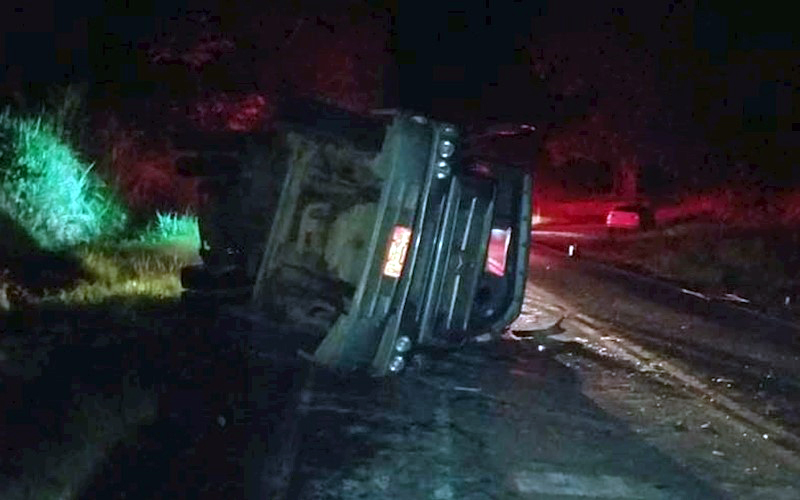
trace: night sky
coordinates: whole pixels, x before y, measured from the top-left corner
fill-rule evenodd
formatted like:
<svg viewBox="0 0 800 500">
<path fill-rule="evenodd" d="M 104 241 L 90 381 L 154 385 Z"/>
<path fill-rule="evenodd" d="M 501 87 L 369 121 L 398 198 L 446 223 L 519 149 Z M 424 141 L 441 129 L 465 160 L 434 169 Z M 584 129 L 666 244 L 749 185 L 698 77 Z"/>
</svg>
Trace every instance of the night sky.
<svg viewBox="0 0 800 500">
<path fill-rule="evenodd" d="M 759 101 L 781 92 L 770 80 L 782 78 L 796 85 L 798 40 L 792 12 L 777 2 L 742 2 L 704 1 L 697 4 L 677 2 L 549 2 L 541 0 L 493 2 L 478 0 L 431 2 L 396 0 L 392 2 L 207 2 L 109 1 L 55 2 L 51 0 L 33 0 L 5 6 L 12 11 L 3 17 L 2 60 L 7 79 L 18 78 L 33 85 L 88 79 L 95 82 L 119 82 L 131 84 L 140 79 L 143 43 L 161 31 L 170 29 L 170 18 L 185 16 L 187 12 L 205 10 L 220 21 L 209 30 L 219 30 L 232 37 L 248 37 L 247 21 L 258 16 L 268 21 L 262 28 L 276 32 L 292 30 L 293 16 L 321 15 L 370 11 L 391 17 L 391 38 L 385 43 L 392 58 L 385 62 L 385 99 L 414 107 L 432 107 L 434 102 L 462 99 L 485 108 L 511 104 L 513 109 L 530 100 L 539 79 L 530 66 L 530 49 L 552 34 L 606 32 L 615 44 L 624 46 L 627 53 L 649 51 L 656 55 L 658 71 L 698 82 L 696 100 L 713 100 L 726 90 L 724 85 L 742 83 L 748 74 L 722 75 L 728 70 L 742 74 L 754 69 L 765 83 L 746 99 L 750 114 L 768 105 Z M 768 52 L 771 62 L 759 68 L 745 54 Z M 580 60 L 587 76 L 594 76 L 601 60 Z M 258 47 L 267 60 L 271 47 Z"/>
<path fill-rule="evenodd" d="M 674 150 L 677 144 L 699 141 L 718 151 L 738 150 L 750 160 L 767 155 L 774 174 L 787 173 L 796 160 L 800 118 L 797 87 L 800 80 L 800 38 L 795 20 L 798 12 L 782 2 L 670 1 L 637 2 L 456 1 L 218 2 L 103 1 L 71 2 L 32 0 L 10 6 L 2 19 L 2 88 L 4 96 L 21 89 L 30 101 L 42 97 L 51 84 L 88 81 L 91 95 L 103 103 L 202 96 L 209 88 L 274 94 L 286 84 L 352 102 L 354 107 L 401 106 L 458 118 L 488 117 L 535 122 L 567 130 L 569 123 L 597 116 L 627 139 L 652 150 Z M 232 41 L 235 50 L 197 72 L 174 62 L 152 65 L 154 48 L 169 46 L 174 52 L 190 51 L 193 43 L 217 37 Z"/>
</svg>

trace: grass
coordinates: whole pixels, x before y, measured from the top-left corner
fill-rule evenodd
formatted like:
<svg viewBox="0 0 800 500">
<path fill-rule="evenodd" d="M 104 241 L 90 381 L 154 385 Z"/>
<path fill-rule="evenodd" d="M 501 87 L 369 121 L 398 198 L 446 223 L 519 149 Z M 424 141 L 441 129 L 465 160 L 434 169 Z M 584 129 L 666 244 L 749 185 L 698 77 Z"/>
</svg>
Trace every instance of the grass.
<svg viewBox="0 0 800 500">
<path fill-rule="evenodd" d="M 732 293 L 742 296 L 762 305 L 782 304 L 787 296 L 793 304 L 800 289 L 800 234 L 800 192 L 789 190 L 728 189 L 722 188 L 715 191 L 686 197 L 678 203 L 661 211 L 661 223 L 698 220 L 706 223 L 685 223 L 662 229 L 653 240 L 644 239 L 631 245 L 621 257 L 639 263 L 651 272 L 687 282 L 713 293 Z"/>
<path fill-rule="evenodd" d="M 63 279 L 51 280 L 50 286 L 41 287 L 25 282 L 23 278 L 17 278 L 9 270 L 0 268 L 0 311 L 25 307 L 56 306 L 77 307 L 110 302 L 135 307 L 138 302 L 148 302 L 178 298 L 182 291 L 180 272 L 182 267 L 197 263 L 199 259 L 196 236 L 190 232 L 138 235 L 129 240 L 78 245 L 63 253 L 65 261 L 70 262 L 70 269 L 58 271 L 67 274 Z M 46 272 L 46 265 L 55 265 L 57 269 L 63 265 L 45 263 L 41 260 L 28 259 L 16 264 L 16 268 L 38 268 L 37 277 Z"/>
<path fill-rule="evenodd" d="M 51 351 L 66 343 L 98 342 L 112 345 L 131 328 L 142 330 L 136 336 L 158 336 L 164 333 L 156 321 L 147 321 L 145 325 L 129 325 L 126 318 L 137 318 L 125 312 L 134 312 L 154 302 L 163 302 L 178 297 L 182 290 L 179 277 L 180 268 L 197 259 L 197 248 L 186 243 L 190 239 L 179 225 L 162 225 L 148 237 L 115 244 L 84 244 L 72 250 L 86 272 L 86 277 L 63 289 L 49 290 L 42 296 L 35 298 L 34 306 L 41 308 L 47 318 L 57 317 L 63 311 L 70 315 L 101 308 L 106 316 L 113 310 L 116 320 L 109 320 L 106 327 L 99 326 L 91 319 L 74 322 L 73 331 L 66 333 L 62 331 L 69 321 L 54 329 L 45 325 L 26 327 L 26 331 L 15 331 L 20 338 L 15 342 L 7 334 L 3 340 L 2 361 L 29 367 L 22 371 L 35 378 L 42 377 L 30 364 L 48 367 Z M 16 477 L 0 478 L 0 499 L 52 499 L 77 498 L 104 465 L 110 451 L 122 442 L 135 436 L 137 429 L 154 421 L 158 410 L 158 395 L 153 388 L 143 388 L 134 377 L 126 377 L 117 393 L 103 395 L 72 389 L 72 393 L 58 396 L 68 401 L 72 398 L 72 408 L 59 417 L 66 439 L 55 439 L 49 436 L 25 453 L 22 459 L 25 466 L 22 474 Z M 36 392 L 27 395 L 38 399 L 43 395 Z M 34 333 L 38 340 L 24 339 Z M 56 307 L 53 313 L 47 312 L 50 305 Z M 136 342 L 148 342 L 146 337 Z M 75 365 L 84 361 L 76 358 Z"/>
<path fill-rule="evenodd" d="M 197 261 L 197 247 L 179 244 L 183 241 L 179 239 L 177 244 L 128 243 L 123 245 L 85 246 L 77 248 L 74 253 L 90 277 L 79 281 L 70 288 L 49 292 L 42 300 L 51 303 L 55 302 L 68 305 L 82 305 L 103 303 L 110 300 L 127 302 L 133 304 L 140 300 L 177 298 L 181 293 L 180 268 Z"/>
<path fill-rule="evenodd" d="M 139 241 L 151 244 L 185 244 L 199 249 L 200 239 L 197 217 L 189 214 L 178 215 L 173 213 L 165 213 L 157 212 L 155 218 L 138 237 Z"/>
<path fill-rule="evenodd" d="M 654 238 L 640 240 L 616 249 L 611 252 L 616 258 L 639 265 L 652 273 L 687 283 L 713 294 L 734 293 L 761 303 L 776 303 L 800 288 L 800 261 L 796 253 L 798 242 L 795 231 L 780 231 L 772 229 L 737 229 L 706 226 L 696 226 L 692 230 L 679 233 L 665 232 Z"/>
<path fill-rule="evenodd" d="M 105 461 L 110 450 L 134 434 L 137 428 L 156 419 L 158 405 L 156 389 L 142 387 L 134 375 L 139 367 L 129 367 L 122 384 L 105 394 L 58 384 L 88 361 L 69 358 L 68 363 L 53 368 L 52 353 L 78 344 L 97 354 L 93 345 L 113 345 L 125 335 L 135 331 L 137 344 L 165 332 L 152 321 L 141 324 L 128 324 L 136 315 L 117 314 L 138 311 L 156 302 L 168 302 L 181 294 L 180 268 L 198 260 L 199 234 L 196 216 L 158 211 L 144 228 L 134 226 L 128 209 L 116 192 L 101 179 L 73 145 L 75 137 L 70 129 L 73 102 L 62 114 L 14 115 L 7 109 L 0 113 L 0 230 L 5 236 L 0 244 L 0 319 L 9 325 L 16 320 L 19 324 L 5 329 L 0 337 L 0 374 L 4 389 L 0 395 L 6 409 L 20 410 L 57 400 L 66 404 L 66 410 L 57 412 L 53 429 L 45 429 L 34 413 L 22 425 L 26 430 L 17 436 L 21 474 L 0 478 L 0 499 L 50 499 L 77 498 Z M 28 444 L 28 433 L 35 438 Z"/>
<path fill-rule="evenodd" d="M 793 305 L 800 297 L 800 191 L 767 191 L 721 188 L 715 191 L 686 196 L 679 200 L 659 206 L 656 214 L 660 229 L 643 233 L 634 233 L 614 238 L 602 238 L 580 242 L 580 253 L 681 283 L 690 288 L 712 295 L 736 294 L 768 309 L 782 308 L 787 297 Z M 583 210 L 592 202 L 583 202 L 574 210 Z M 602 220 L 602 212 L 595 209 L 596 221 Z M 549 237 L 540 236 L 542 242 Z"/>
<path fill-rule="evenodd" d="M 0 114 L 0 230 L 8 236 L 0 244 L 0 258 L 5 257 L 0 268 L 0 309 L 10 309 L 14 300 L 29 303 L 39 301 L 84 304 L 122 298 L 169 298 L 180 293 L 179 268 L 195 259 L 199 241 L 197 219 L 191 215 L 157 212 L 150 223 L 139 229 L 133 226 L 127 209 L 74 149 L 68 124 L 76 120 L 71 117 L 78 107 L 76 95 L 66 92 L 63 106 L 31 116 L 14 115 L 7 109 Z M 59 262 L 75 261 L 82 270 L 72 269 L 72 277 L 80 276 L 78 282 L 61 285 L 31 283 L 30 269 L 42 269 L 42 262 Z M 66 273 L 63 265 L 57 272 Z"/>
<path fill-rule="evenodd" d="M 14 116 L 7 110 L 0 114 L 0 210 L 7 222 L 25 230 L 41 249 L 55 250 L 104 238 L 118 236 L 126 229 L 128 217 L 126 212 L 111 190 L 92 171 L 92 165 L 85 162 L 44 116 L 26 117 Z"/>
<path fill-rule="evenodd" d="M 197 259 L 197 248 L 187 243 L 186 226 L 163 224 L 177 219 L 162 217 L 149 237 L 112 244 L 84 244 L 72 250 L 86 272 L 86 277 L 63 289 L 47 290 L 43 296 L 27 299 L 51 321 L 62 314 L 82 316 L 82 311 L 102 309 L 107 317 L 113 309 L 116 320 L 109 320 L 106 327 L 98 326 L 94 320 L 64 322 L 58 327 L 28 324 L 24 330 L 13 329 L 4 336 L 0 361 L 23 367 L 20 375 L 36 379 L 42 376 L 34 364 L 50 371 L 50 351 L 72 342 L 98 342 L 113 345 L 132 328 L 141 330 L 137 335 L 137 342 L 149 342 L 145 337 L 164 334 L 156 321 L 146 321 L 144 325 L 128 325 L 128 318 L 137 318 L 125 312 L 134 312 L 154 302 L 163 302 L 178 297 L 182 290 L 179 277 L 180 268 Z M 71 409 L 59 417 L 66 439 L 57 439 L 49 436 L 23 454 L 22 461 L 25 465 L 21 476 L 0 478 L 0 499 L 52 499 L 77 498 L 104 465 L 110 451 L 122 442 L 135 436 L 137 429 L 154 421 L 158 410 L 158 395 L 153 388 L 142 388 L 135 377 L 126 377 L 117 392 L 105 395 L 71 389 L 71 393 L 56 396 L 72 402 Z M 26 395 L 36 401 L 45 395 L 37 390 Z M 4 296 L 11 285 L 0 283 Z M 65 325 L 70 325 L 74 331 L 64 332 Z M 48 313 L 49 305 L 58 308 Z M 75 366 L 85 361 L 74 359 Z M 34 404 L 25 399 L 21 405 Z M 75 370 L 61 366 L 60 370 Z M 9 390 L 6 377 L 5 390 Z M 36 339 L 26 337 L 34 334 Z"/>
<path fill-rule="evenodd" d="M 714 296 L 734 294 L 770 309 L 781 307 L 787 295 L 794 304 L 800 291 L 800 256 L 797 252 L 800 242 L 797 229 L 783 228 L 740 228 L 704 223 L 689 223 L 643 233 L 634 233 L 579 242 L 581 254 L 679 283 L 686 287 Z M 549 237 L 539 236 L 540 241 L 547 242 Z"/>
<path fill-rule="evenodd" d="M 199 245 L 197 219 L 193 216 L 159 212 L 143 230 L 135 231 L 130 225 L 127 210 L 71 145 L 69 135 L 57 113 L 50 120 L 43 112 L 37 116 L 15 116 L 7 110 L 0 114 L 0 225 L 6 234 L 13 234 L 0 249 L 0 255 L 14 255 L 18 260 L 37 252 L 59 252 L 75 256 L 89 276 L 64 289 L 45 291 L 41 299 L 47 302 L 58 301 L 68 304 L 86 304 L 124 297 L 137 298 L 172 298 L 180 293 L 179 268 L 194 258 L 189 249 L 197 249 Z M 9 291 L 30 301 L 31 293 L 25 294 L 24 284 L 11 282 L 6 273 L 0 280 L 0 307 L 10 308 Z M 157 247 L 169 247 L 166 252 Z"/>
</svg>

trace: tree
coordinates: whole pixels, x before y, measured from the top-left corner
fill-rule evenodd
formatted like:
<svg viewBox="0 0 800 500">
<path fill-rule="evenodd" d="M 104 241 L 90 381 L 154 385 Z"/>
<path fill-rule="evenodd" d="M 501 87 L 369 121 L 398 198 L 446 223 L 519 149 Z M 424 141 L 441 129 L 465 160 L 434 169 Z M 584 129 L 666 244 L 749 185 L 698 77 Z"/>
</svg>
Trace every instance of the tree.
<svg viewBox="0 0 800 500">
<path fill-rule="evenodd" d="M 555 168 L 561 168 L 576 159 L 610 164 L 615 172 L 615 190 L 620 196 L 633 197 L 639 192 L 638 180 L 642 178 L 642 169 L 659 169 L 662 179 L 690 179 L 700 167 L 704 152 L 691 121 L 691 93 L 687 85 L 674 77 L 673 68 L 681 64 L 687 17 L 680 6 L 663 5 L 659 6 L 631 4 L 624 8 L 606 9 L 597 6 L 582 19 L 594 19 L 577 26 L 538 26 L 530 43 L 531 65 L 539 78 L 548 84 L 551 126 L 544 138 L 544 149 L 548 162 Z"/>
</svg>

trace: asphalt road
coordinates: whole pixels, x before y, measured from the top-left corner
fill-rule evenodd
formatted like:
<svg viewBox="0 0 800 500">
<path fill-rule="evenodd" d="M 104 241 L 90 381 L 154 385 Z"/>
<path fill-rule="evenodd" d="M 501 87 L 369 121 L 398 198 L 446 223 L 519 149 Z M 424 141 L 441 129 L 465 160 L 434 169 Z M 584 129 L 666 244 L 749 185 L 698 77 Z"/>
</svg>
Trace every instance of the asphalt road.
<svg viewBox="0 0 800 500">
<path fill-rule="evenodd" d="M 84 488 L 80 498 L 196 498 L 397 499 L 562 498 L 719 498 L 721 494 L 635 434 L 623 421 L 611 416 L 584 395 L 577 372 L 556 359 L 555 351 L 540 352 L 536 345 L 505 341 L 483 344 L 448 352 L 429 353 L 424 363 L 414 364 L 399 377 L 384 380 L 341 376 L 313 369 L 285 352 L 266 357 L 234 342 L 258 334 L 253 324 L 237 323 L 233 318 L 204 316 L 187 323 L 175 319 L 172 335 L 161 338 L 159 346 L 144 347 L 172 376 L 159 392 L 159 418 L 116 447 Z M 164 353 L 183 361 L 162 359 Z M 135 344 L 115 348 L 127 352 Z"/>
<path fill-rule="evenodd" d="M 621 364 L 575 343 L 499 340 L 447 352 L 428 353 L 426 362 L 414 363 L 399 377 L 382 380 L 340 376 L 312 369 L 294 354 L 298 341 L 269 357 L 262 354 L 273 341 L 263 326 L 207 311 L 181 311 L 137 319 L 143 330 L 161 329 L 159 335 L 147 341 L 133 329 L 129 340 L 95 355 L 89 348 L 85 356 L 102 357 L 110 373 L 131 367 L 158 392 L 158 418 L 118 445 L 85 484 L 80 498 L 210 498 L 378 499 L 701 498 L 796 498 L 796 475 L 781 461 L 780 475 L 743 477 L 776 461 L 757 446 L 772 444 L 755 431 L 759 444 L 741 439 L 741 424 L 729 433 L 724 426 L 738 417 L 686 392 Z M 598 340 L 613 337 L 614 344 L 634 343 L 650 363 L 679 362 L 695 380 L 723 380 L 737 392 L 729 397 L 772 404 L 767 415 L 791 430 L 797 421 L 795 332 L 788 326 L 697 299 L 671 287 L 562 254 L 538 249 L 532 254 L 529 291 L 519 329 L 537 321 L 540 305 L 595 324 Z M 703 444 L 698 461 L 670 447 L 672 441 Z M 728 464 L 724 477 L 713 475 L 723 460 Z M 647 419 L 646 409 L 659 409 L 658 418 Z M 94 371 L 85 378 L 99 385 Z M 682 371 L 681 383 L 693 380 Z M 104 329 L 119 330 L 110 322 Z"/>
<path fill-rule="evenodd" d="M 721 493 L 639 438 L 621 421 L 608 415 L 583 394 L 575 372 L 556 360 L 552 352 L 539 352 L 537 346 L 505 341 L 463 349 L 432 361 L 428 368 L 410 369 L 399 378 L 387 381 L 343 382 L 328 378 L 315 385 L 308 403 L 303 406 L 303 446 L 296 465 L 296 478 L 288 497 L 306 499 L 394 498 L 403 499 L 464 499 L 635 498 L 639 499 L 720 498 Z"/>
<path fill-rule="evenodd" d="M 701 300 L 669 285 L 592 262 L 567 258 L 564 254 L 539 248 L 532 253 L 529 291 L 523 316 L 516 326 L 524 330 L 544 300 L 552 310 L 610 328 L 599 335 L 617 334 L 616 343 L 635 345 L 652 364 L 674 367 L 658 381 L 609 359 L 581 348 L 571 352 L 574 343 L 500 341 L 450 353 L 390 381 L 341 381 L 324 377 L 325 382 L 315 383 L 302 410 L 303 446 L 296 463 L 294 480 L 288 496 L 301 499 L 376 498 L 795 498 L 797 484 L 783 459 L 788 451 L 780 446 L 764 451 L 759 446 L 772 446 L 758 426 L 760 415 L 749 410 L 771 403 L 771 417 L 790 429 L 796 421 L 796 329 L 726 305 Z M 627 408 L 645 413 L 645 407 L 658 408 L 658 418 L 624 418 L 609 408 Z M 732 391 L 697 394 L 688 389 L 703 389 L 706 380 L 722 380 Z M 700 450 L 677 446 L 655 446 L 672 440 L 692 443 Z M 660 387 L 669 376 L 679 381 L 667 392 Z M 770 475 L 752 473 L 775 465 Z"/>
<path fill-rule="evenodd" d="M 565 253 L 536 245 L 532 254 L 530 272 L 530 282 L 556 296 L 573 311 L 606 323 L 625 332 L 626 336 L 647 347 L 682 360 L 707 377 L 733 380 L 740 389 L 766 401 L 771 398 L 778 403 L 780 416 L 785 424 L 800 431 L 800 325 L 754 312 L 725 302 L 704 300 L 674 285 L 620 270 L 604 264 L 580 258 L 568 258 Z"/>
</svg>

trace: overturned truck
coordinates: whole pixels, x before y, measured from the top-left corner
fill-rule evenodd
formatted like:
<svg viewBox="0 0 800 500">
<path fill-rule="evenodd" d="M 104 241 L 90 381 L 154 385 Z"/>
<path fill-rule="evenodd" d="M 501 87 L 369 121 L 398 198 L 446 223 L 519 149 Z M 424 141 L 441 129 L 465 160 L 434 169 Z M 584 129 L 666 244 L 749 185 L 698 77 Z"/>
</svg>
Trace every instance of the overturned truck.
<svg viewBox="0 0 800 500">
<path fill-rule="evenodd" d="M 528 170 L 484 160 L 471 153 L 471 144 L 454 125 L 401 111 L 366 117 L 352 114 L 315 102 L 289 105 L 269 132 L 205 139 L 205 145 L 185 152 L 178 165 L 183 174 L 201 176 L 205 199 L 199 215 L 202 264 L 183 269 L 182 281 L 187 297 L 213 297 L 242 303 L 274 324 L 287 324 L 315 339 L 313 356 L 316 362 L 338 370 L 367 370 L 377 376 L 400 372 L 411 354 L 426 347 L 458 344 L 483 333 L 501 331 L 518 315 L 523 297 L 529 249 L 531 178 Z"/>
</svg>

